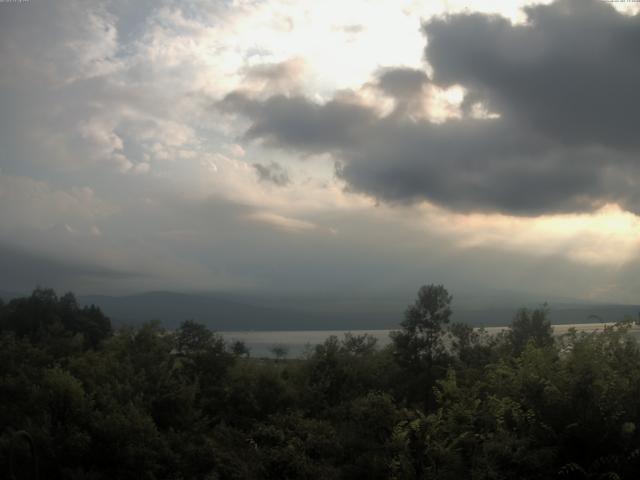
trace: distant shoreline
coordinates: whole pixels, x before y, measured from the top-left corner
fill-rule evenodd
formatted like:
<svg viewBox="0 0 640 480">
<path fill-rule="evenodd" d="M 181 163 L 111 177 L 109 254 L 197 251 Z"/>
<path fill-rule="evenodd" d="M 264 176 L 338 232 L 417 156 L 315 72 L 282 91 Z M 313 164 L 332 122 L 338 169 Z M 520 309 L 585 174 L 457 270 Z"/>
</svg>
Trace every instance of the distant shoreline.
<svg viewBox="0 0 640 480">
<path fill-rule="evenodd" d="M 306 350 L 322 343 L 332 335 L 341 338 L 347 333 L 358 335 L 368 334 L 376 338 L 378 347 L 384 347 L 392 342 L 388 334 L 395 329 L 384 329 L 358 330 L 352 329 L 338 330 L 333 329 L 329 330 L 258 330 L 236 331 L 218 331 L 225 339 L 230 341 L 241 340 L 250 350 L 253 357 L 272 357 L 272 349 L 276 346 L 286 348 L 288 358 L 296 358 L 303 354 Z M 555 336 L 561 336 L 568 333 L 572 327 L 579 333 L 589 333 L 603 330 L 607 326 L 613 326 L 615 322 L 596 322 L 592 323 L 560 324 L 551 325 Z M 509 328 L 509 326 L 500 326 L 496 327 L 475 327 L 476 331 L 482 328 L 488 333 L 492 335 Z M 640 338 L 640 325 L 633 324 L 630 333 L 634 336 Z"/>
<path fill-rule="evenodd" d="M 236 330 L 220 330 L 216 332 L 222 335 L 248 334 L 283 333 L 297 333 L 312 334 L 317 333 L 330 334 L 341 334 L 350 332 L 356 334 L 389 332 L 400 329 L 400 325 L 396 328 L 378 329 L 345 329 L 341 330 L 333 329 L 262 329 Z M 555 334 L 557 329 L 562 330 L 562 333 L 558 332 L 558 335 L 566 333 L 573 327 L 579 332 L 584 332 L 597 331 L 605 327 L 617 325 L 617 322 L 586 322 L 584 323 L 560 323 L 551 325 Z M 510 328 L 508 324 L 503 326 L 473 326 L 474 330 L 479 330 L 483 329 L 490 333 L 495 333 Z M 632 324 L 630 331 L 640 333 L 640 325 L 636 324 Z"/>
</svg>

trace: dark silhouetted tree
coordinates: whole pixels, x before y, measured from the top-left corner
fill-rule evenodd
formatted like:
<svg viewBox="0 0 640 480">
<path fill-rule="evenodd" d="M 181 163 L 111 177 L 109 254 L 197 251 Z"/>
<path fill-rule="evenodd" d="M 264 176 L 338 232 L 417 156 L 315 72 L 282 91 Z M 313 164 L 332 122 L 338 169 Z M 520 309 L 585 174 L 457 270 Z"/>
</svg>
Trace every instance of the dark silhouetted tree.
<svg viewBox="0 0 640 480">
<path fill-rule="evenodd" d="M 277 360 L 281 360 L 285 358 L 288 354 L 289 352 L 288 348 L 284 345 L 278 344 L 279 345 L 274 345 L 270 350 Z"/>
<path fill-rule="evenodd" d="M 246 345 L 244 341 L 240 340 L 236 340 L 231 343 L 230 349 L 233 354 L 240 357 L 249 357 L 250 353 L 250 349 Z"/>
<path fill-rule="evenodd" d="M 444 359 L 446 355 L 444 337 L 446 332 L 445 327 L 449 322 L 452 312 L 450 306 L 452 297 L 442 285 L 428 285 L 420 288 L 415 302 L 406 309 L 404 319 L 401 323 L 402 330 L 391 333 L 396 362 L 406 371 L 401 380 L 403 395 L 409 400 L 423 402 L 426 408 L 430 408 L 433 403 L 433 395 L 432 388 L 437 377 L 445 372 L 446 368 L 436 368 L 436 363 Z"/>
<path fill-rule="evenodd" d="M 520 309 L 516 314 L 514 319 L 511 324 L 508 336 L 515 353 L 518 354 L 523 351 L 528 342 L 532 342 L 537 347 L 547 347 L 553 345 L 554 341 L 553 336 L 553 330 L 548 315 L 548 309 L 546 303 L 541 307 L 532 311 L 525 308 Z"/>
<path fill-rule="evenodd" d="M 213 333 L 204 325 L 192 320 L 185 320 L 180 326 L 177 331 L 176 342 L 176 347 L 179 353 L 187 355 L 190 354 L 202 353 L 212 346 L 214 339 Z"/>
<path fill-rule="evenodd" d="M 443 340 L 444 328 L 449 322 L 452 312 L 450 306 L 452 297 L 442 285 L 428 285 L 420 288 L 415 303 L 409 306 L 405 312 L 405 318 L 401 323 L 402 331 L 392 332 L 392 339 L 394 344 L 396 357 L 400 364 L 411 369 L 420 370 L 425 368 L 429 369 L 435 360 L 445 352 Z"/>
</svg>

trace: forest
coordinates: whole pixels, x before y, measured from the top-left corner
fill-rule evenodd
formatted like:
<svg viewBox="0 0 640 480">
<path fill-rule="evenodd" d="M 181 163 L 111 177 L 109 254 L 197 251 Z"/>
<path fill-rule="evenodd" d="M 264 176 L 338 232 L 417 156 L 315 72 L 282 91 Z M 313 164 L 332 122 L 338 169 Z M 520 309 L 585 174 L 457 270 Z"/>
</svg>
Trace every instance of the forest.
<svg viewBox="0 0 640 480">
<path fill-rule="evenodd" d="M 95 306 L 80 306 L 74 296 L 39 288 L 27 297 L 0 303 L 0 478 L 17 479 L 488 479 L 637 479 L 640 468 L 640 348 L 629 334 L 630 319 L 598 332 L 554 336 L 546 307 L 515 311 L 511 326 L 497 336 L 451 321 L 453 298 L 441 284 L 420 287 L 414 303 L 398 314 L 399 325 L 389 346 L 380 349 L 372 336 L 347 334 L 342 338 L 330 337 L 301 358 L 253 358 L 244 343 L 231 342 L 197 322 L 187 320 L 170 332 L 156 322 L 114 330 L 108 318 Z"/>
</svg>

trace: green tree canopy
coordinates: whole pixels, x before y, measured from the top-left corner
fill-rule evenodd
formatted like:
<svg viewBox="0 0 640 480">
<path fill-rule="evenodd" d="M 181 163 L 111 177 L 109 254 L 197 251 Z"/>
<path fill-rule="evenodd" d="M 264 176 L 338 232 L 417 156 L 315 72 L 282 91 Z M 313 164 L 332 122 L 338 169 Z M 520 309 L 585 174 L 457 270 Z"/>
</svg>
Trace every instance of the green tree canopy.
<svg viewBox="0 0 640 480">
<path fill-rule="evenodd" d="M 550 320 L 548 318 L 548 309 L 546 303 L 543 306 L 532 311 L 525 308 L 518 310 L 510 326 L 509 339 L 513 347 L 515 353 L 519 353 L 523 351 L 527 344 L 531 342 L 538 347 L 547 347 L 553 344 L 553 331 Z"/>
<path fill-rule="evenodd" d="M 452 313 L 451 306 L 452 297 L 442 285 L 427 285 L 420 288 L 415 302 L 406 309 L 404 319 L 401 323 L 402 330 L 391 333 L 395 348 L 395 352 L 399 362 L 405 366 L 416 369 L 425 367 L 429 368 L 433 363 L 435 359 L 442 355 L 445 351 L 443 340 L 444 328 L 449 322 Z"/>
</svg>

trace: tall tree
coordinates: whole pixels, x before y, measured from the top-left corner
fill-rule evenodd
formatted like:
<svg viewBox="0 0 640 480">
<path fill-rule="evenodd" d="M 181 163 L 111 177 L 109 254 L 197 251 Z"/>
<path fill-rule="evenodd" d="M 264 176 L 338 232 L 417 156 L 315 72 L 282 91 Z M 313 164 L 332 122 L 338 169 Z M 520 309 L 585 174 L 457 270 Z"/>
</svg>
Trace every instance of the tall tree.
<svg viewBox="0 0 640 480">
<path fill-rule="evenodd" d="M 514 319 L 510 325 L 509 338 L 514 351 L 517 354 L 521 353 L 530 341 L 537 347 L 547 347 L 553 344 L 553 331 L 550 320 L 548 318 L 548 309 L 546 303 L 543 306 L 532 311 L 525 308 L 520 309 L 516 314 Z"/>
<path fill-rule="evenodd" d="M 450 305 L 453 298 L 442 285 L 427 285 L 420 288 L 415 302 L 406 309 L 404 319 L 401 323 L 402 331 L 392 332 L 392 338 L 395 348 L 395 353 L 399 363 L 406 367 L 420 369 L 425 367 L 430 368 L 436 358 L 442 355 L 445 351 L 443 340 L 444 326 L 449 323 L 452 312 Z"/>
<path fill-rule="evenodd" d="M 400 379 L 401 387 L 407 400 L 423 402 L 426 409 L 432 408 L 434 399 L 432 389 L 438 376 L 438 370 L 443 375 L 447 368 L 436 369 L 437 362 L 445 357 L 446 351 L 444 342 L 445 326 L 449 323 L 452 312 L 450 306 L 452 297 L 442 285 L 427 285 L 420 288 L 415 302 L 406 309 L 404 319 L 401 323 L 402 330 L 391 333 L 395 358 L 400 367 L 404 369 L 406 374 Z"/>
</svg>

